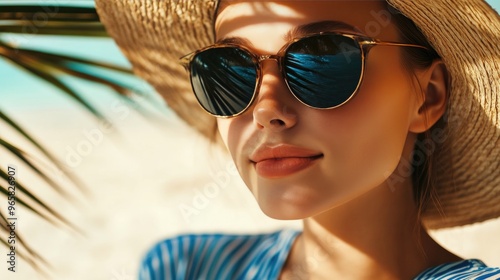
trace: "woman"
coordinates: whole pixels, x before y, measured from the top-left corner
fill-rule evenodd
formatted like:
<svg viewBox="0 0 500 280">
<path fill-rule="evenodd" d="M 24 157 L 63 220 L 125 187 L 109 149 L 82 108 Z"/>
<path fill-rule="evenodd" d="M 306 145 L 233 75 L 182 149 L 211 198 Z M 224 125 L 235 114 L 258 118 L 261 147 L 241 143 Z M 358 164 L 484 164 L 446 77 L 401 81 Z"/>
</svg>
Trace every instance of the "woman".
<svg viewBox="0 0 500 280">
<path fill-rule="evenodd" d="M 140 274 L 140 279 L 450 279 L 500 279 L 500 269 L 488 267 L 479 260 L 464 260 L 443 248 L 428 235 L 427 229 L 461 225 L 499 217 L 499 118 L 500 21 L 498 15 L 482 1 L 344 1 L 210 1 L 96 1 L 103 23 L 133 64 L 137 72 L 151 82 L 177 112 L 197 129 L 214 140 L 220 139 L 229 151 L 241 176 L 266 215 L 278 219 L 303 219 L 303 230 L 299 232 L 287 230 L 263 235 L 185 235 L 161 241 L 146 255 Z M 181 62 L 188 70 L 195 99 L 186 94 L 186 85 L 177 77 L 186 77 L 171 59 L 182 56 Z M 196 100 L 210 117 L 201 117 L 194 111 Z M 215 121 L 219 136 L 213 135 Z"/>
</svg>

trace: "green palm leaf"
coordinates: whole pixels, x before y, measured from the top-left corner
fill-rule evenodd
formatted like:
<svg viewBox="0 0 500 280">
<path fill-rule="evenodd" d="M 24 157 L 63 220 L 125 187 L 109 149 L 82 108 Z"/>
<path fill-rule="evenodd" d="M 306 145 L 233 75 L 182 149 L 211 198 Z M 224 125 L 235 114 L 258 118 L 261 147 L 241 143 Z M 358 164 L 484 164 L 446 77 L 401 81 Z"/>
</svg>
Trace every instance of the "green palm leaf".
<svg viewBox="0 0 500 280">
<path fill-rule="evenodd" d="M 64 94 L 72 99 L 83 108 L 99 119 L 106 120 L 104 114 L 97 109 L 76 90 L 60 78 L 65 75 L 107 86 L 130 103 L 136 102 L 131 98 L 136 92 L 133 87 L 115 78 L 116 74 L 133 76 L 130 69 L 103 62 L 31 49 L 17 47 L 2 40 L 2 34 L 9 33 L 18 34 L 43 35 L 109 37 L 102 25 L 94 8 L 82 7 L 69 7 L 40 4 L 42 5 L 18 5 L 0 6 L 0 58 L 7 60 L 33 76 L 38 78 L 52 85 L 55 92 Z M 17 180 L 16 185 L 16 202 L 56 226 L 63 226 L 80 234 L 84 232 L 72 224 L 46 202 L 39 198 L 35 193 L 36 186 L 26 186 Z M 35 174 L 60 194 L 68 199 L 73 199 L 67 191 L 68 186 L 62 186 L 53 179 L 56 175 L 42 168 L 43 163 L 25 152 L 19 147 L 5 139 L 4 135 L 0 134 L 0 146 L 26 166 Z M 64 165 L 45 148 L 27 131 L 20 126 L 10 117 L 0 110 L 0 121 L 6 124 L 23 137 L 40 152 L 50 162 L 77 186 L 86 195 L 86 190 L 78 178 L 65 170 Z M 17 240 L 24 249 L 24 253 L 19 254 L 33 267 L 43 273 L 42 267 L 51 267 L 44 259 L 31 248 L 17 231 Z M 9 178 L 7 170 L 0 166 L 0 196 L 8 197 Z M 7 214 L 0 210 L 0 232 L 9 233 Z M 0 243 L 9 248 L 7 239 L 2 237 Z M 135 103 L 135 107 L 140 113 L 143 108 Z M 43 25 L 39 24 L 39 18 L 43 17 Z M 148 113 L 142 111 L 144 115 Z"/>
<path fill-rule="evenodd" d="M 41 5 L 13 5 L 0 7 L 0 33 L 9 33 L 50 35 L 108 37 L 103 25 L 99 22 L 98 16 L 94 8 L 74 7 L 68 7 L 52 5 Z"/>
<path fill-rule="evenodd" d="M 27 261 L 27 263 L 40 272 L 45 276 L 47 276 L 47 272 L 43 270 L 43 268 L 38 264 L 43 264 L 46 268 L 51 266 L 38 254 L 28 246 L 24 245 L 26 253 L 22 252 L 16 252 L 20 257 Z M 0 230 L 3 231 L 8 232 L 11 230 L 8 226 L 9 223 L 6 217 L 0 212 Z M 1 243 L 8 248 L 10 248 L 11 244 L 8 244 L 8 241 L 4 239 L 0 239 L 0 243 Z M 21 236 L 16 236 L 17 240 L 22 244 L 27 244 Z"/>
<path fill-rule="evenodd" d="M 30 135 L 20 126 L 0 110 L 0 121 L 2 121 L 9 125 L 12 128 L 21 135 L 33 145 L 51 162 L 55 165 L 55 166 L 60 172 L 77 186 L 86 195 L 85 189 L 83 187 L 83 185 L 79 179 L 66 170 L 66 168 L 56 160 L 56 158 L 43 147 Z M 48 184 L 52 185 L 49 181 Z M 63 189 L 62 187 L 57 189 Z"/>
</svg>

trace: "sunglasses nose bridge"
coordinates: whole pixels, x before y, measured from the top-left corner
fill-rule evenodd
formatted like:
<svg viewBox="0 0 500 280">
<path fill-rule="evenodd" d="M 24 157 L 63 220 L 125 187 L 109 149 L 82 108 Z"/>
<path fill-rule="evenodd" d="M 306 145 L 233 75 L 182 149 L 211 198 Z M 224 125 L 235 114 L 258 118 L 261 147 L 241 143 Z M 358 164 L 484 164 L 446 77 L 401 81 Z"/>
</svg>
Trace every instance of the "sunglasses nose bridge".
<svg viewBox="0 0 500 280">
<path fill-rule="evenodd" d="M 262 63 L 267 60 L 275 60 L 279 67 L 281 73 L 281 67 L 280 62 L 281 64 L 281 59 L 279 55 L 276 55 L 268 54 L 266 55 L 261 55 L 257 57 L 258 65 L 259 63 L 259 68 L 262 69 Z M 263 73 L 259 74 L 262 75 L 262 74 Z"/>
<path fill-rule="evenodd" d="M 279 56 L 277 55 L 273 55 L 267 54 L 269 55 L 262 55 L 258 57 L 258 62 L 261 63 L 262 61 L 269 60 L 274 60 L 279 61 Z"/>
</svg>

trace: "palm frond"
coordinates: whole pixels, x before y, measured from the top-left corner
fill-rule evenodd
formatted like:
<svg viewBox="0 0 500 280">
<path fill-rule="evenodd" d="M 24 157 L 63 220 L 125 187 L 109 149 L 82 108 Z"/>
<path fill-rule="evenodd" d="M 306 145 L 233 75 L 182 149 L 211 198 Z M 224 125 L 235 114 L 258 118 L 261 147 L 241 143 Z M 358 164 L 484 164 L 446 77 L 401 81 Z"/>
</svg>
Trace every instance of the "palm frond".
<svg viewBox="0 0 500 280">
<path fill-rule="evenodd" d="M 58 213 L 53 209 L 45 203 L 29 190 L 24 187 L 25 186 L 18 181 L 15 184 L 16 195 L 15 197 L 16 203 L 18 203 L 25 207 L 54 225 L 58 225 L 67 226 L 76 232 L 82 234 L 83 231 L 65 219 L 62 215 Z M 9 186 L 7 185 L 0 184 L 0 193 L 2 193 L 8 197 L 9 195 Z M 5 182 L 9 182 L 9 176 L 7 172 L 2 168 L 0 168 L 0 176 Z M 26 197 L 19 196 L 19 194 L 23 195 Z"/>
<path fill-rule="evenodd" d="M 43 269 L 41 265 L 45 267 L 51 268 L 49 263 L 26 243 L 23 237 L 16 232 L 16 238 L 19 243 L 24 249 L 27 252 L 25 253 L 21 251 L 16 251 L 16 253 L 22 258 L 27 261 L 27 263 L 31 266 L 36 270 L 41 273 L 45 276 L 47 276 L 47 271 Z M 0 229 L 10 235 L 9 223 L 6 217 L 0 212 Z M 5 239 L 1 238 L 0 242 L 10 250 L 10 248 L 13 244 L 8 243 L 8 238 Z"/>
<path fill-rule="evenodd" d="M 39 151 L 53 164 L 54 164 L 57 169 L 63 176 L 67 178 L 72 182 L 85 194 L 87 194 L 84 188 L 83 189 L 83 184 L 78 177 L 74 176 L 72 173 L 68 172 L 66 167 L 65 167 L 47 150 L 41 145 L 24 129 L 18 124 L 0 110 L 0 120 L 4 122 L 13 129 L 26 139 L 30 143 L 36 147 L 38 151 Z M 1 139 L 0 140 L 4 142 L 9 143 Z M 52 183 L 48 182 L 49 186 Z"/>
<path fill-rule="evenodd" d="M 0 20 L 19 20 L 24 21 L 37 19 L 39 20 L 42 15 L 44 15 L 55 21 L 84 22 L 99 23 L 99 18 L 94 7 L 78 7 L 54 5 L 49 5 L 41 3 L 38 5 L 1 5 L 2 8 L 0 12 Z"/>
<path fill-rule="evenodd" d="M 1 6 L 0 17 L 0 33 L 9 33 L 45 35 L 91 36 L 94 37 L 109 37 L 100 21 L 94 8 L 80 7 L 70 7 L 51 5 L 42 5 L 15 5 Z"/>
<path fill-rule="evenodd" d="M 37 77 L 43 80 L 56 87 L 60 90 L 64 92 L 93 114 L 99 118 L 104 119 L 103 115 L 97 110 L 89 103 L 78 95 L 77 92 L 63 82 L 57 77 L 58 73 L 55 71 L 48 65 L 43 64 L 43 62 L 38 59 L 33 59 L 32 57 L 20 55 L 15 52 L 9 52 L 7 48 L 0 43 L 0 55 L 10 60 L 16 65 Z"/>
<path fill-rule="evenodd" d="M 32 49 L 25 48 L 8 43 L 2 39 L 2 34 L 8 33 L 34 36 L 43 35 L 109 37 L 102 25 L 94 8 L 82 7 L 68 7 L 42 4 L 40 5 L 0 5 L 0 58 L 4 58 L 21 69 L 53 86 L 55 92 L 64 94 L 72 99 L 83 108 L 99 119 L 107 121 L 105 115 L 101 112 L 79 92 L 65 81 L 63 77 L 68 76 L 91 82 L 111 88 L 117 95 L 123 98 L 139 112 L 146 115 L 141 106 L 134 101 L 133 96 L 137 91 L 133 86 L 116 78 L 115 74 L 133 76 L 130 69 L 109 63 Z M 50 223 L 58 227 L 62 226 L 84 235 L 83 231 L 70 222 L 47 202 L 35 195 L 35 186 L 27 186 L 23 183 L 16 181 L 16 202 Z M 30 170 L 65 198 L 69 198 L 68 186 L 60 184 L 54 179 L 56 175 L 41 167 L 43 163 L 27 153 L 23 149 L 5 139 L 0 133 L 0 146 L 17 159 Z M 6 114 L 0 110 L 0 121 L 6 124 L 25 139 L 32 145 L 54 166 L 59 170 L 85 194 L 85 188 L 78 178 L 66 170 L 63 164 L 54 156 L 27 131 Z M 25 254 L 20 254 L 30 265 L 41 272 L 41 264 L 45 267 L 51 266 L 23 240 L 25 239 L 17 238 L 24 249 Z M 0 196 L 9 197 L 8 172 L 0 166 Z M 0 234 L 9 232 L 7 215 L 2 213 L 0 208 Z M 7 239 L 1 237 L 0 243 L 8 247 Z M 42 19 L 44 24 L 39 24 Z"/>
<path fill-rule="evenodd" d="M 63 195 L 64 197 L 69 198 L 69 193 L 56 182 L 53 180 L 38 167 L 37 167 L 35 162 L 31 159 L 27 153 L 6 141 L 0 138 L 0 145 L 7 149 L 8 151 L 19 159 L 30 168 L 49 185 L 53 187 L 56 191 Z"/>
</svg>

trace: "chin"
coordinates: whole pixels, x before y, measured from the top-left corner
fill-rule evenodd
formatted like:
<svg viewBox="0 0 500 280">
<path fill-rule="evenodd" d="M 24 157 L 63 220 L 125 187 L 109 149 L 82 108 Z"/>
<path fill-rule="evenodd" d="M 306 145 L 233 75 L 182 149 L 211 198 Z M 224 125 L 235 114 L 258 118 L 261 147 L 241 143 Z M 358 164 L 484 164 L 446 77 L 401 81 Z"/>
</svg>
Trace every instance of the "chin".
<svg viewBox="0 0 500 280">
<path fill-rule="evenodd" d="M 311 217 L 303 212 L 298 212 L 294 211 L 292 212 L 288 212 L 280 211 L 282 212 L 274 211 L 266 211 L 262 210 L 265 215 L 273 219 L 280 220 L 300 220 L 308 218 L 309 217 Z"/>
<path fill-rule="evenodd" d="M 311 200 L 306 203 L 300 203 L 288 201 L 277 201 L 275 200 L 268 203 L 260 201 L 258 201 L 260 209 L 262 210 L 264 214 L 271 218 L 279 220 L 294 220 L 305 219 L 319 214 L 325 210 L 319 209 L 317 201 Z"/>
<path fill-rule="evenodd" d="M 282 180 L 270 182 L 266 180 L 264 181 L 255 180 L 252 184 L 247 184 L 260 208 L 264 214 L 271 218 L 281 220 L 295 220 L 308 218 L 319 214 L 329 209 L 338 199 L 334 198 L 339 196 L 324 188 L 319 187 L 320 184 L 315 186 L 307 183 L 296 180 Z"/>
</svg>

